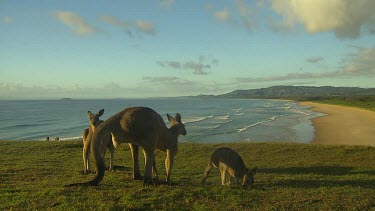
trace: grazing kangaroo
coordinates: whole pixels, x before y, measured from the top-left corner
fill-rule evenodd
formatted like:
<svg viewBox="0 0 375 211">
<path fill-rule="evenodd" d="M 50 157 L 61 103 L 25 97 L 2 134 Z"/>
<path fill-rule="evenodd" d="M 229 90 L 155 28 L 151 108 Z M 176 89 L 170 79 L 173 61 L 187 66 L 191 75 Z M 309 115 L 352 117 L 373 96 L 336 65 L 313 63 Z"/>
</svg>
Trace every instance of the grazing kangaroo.
<svg viewBox="0 0 375 211">
<path fill-rule="evenodd" d="M 88 174 L 86 173 L 90 173 L 89 157 L 91 138 L 96 129 L 103 121 L 98 118 L 103 115 L 105 109 L 101 109 L 100 111 L 95 114 L 94 114 L 90 111 L 88 111 L 88 112 L 90 127 L 85 129 L 83 135 L 83 155 L 84 169 L 83 173 Z M 105 146 L 103 141 L 103 143 L 100 147 L 101 149 L 101 156 L 104 158 L 107 148 L 110 150 L 110 165 L 108 169 L 108 170 L 112 171 L 113 169 L 113 161 L 114 151 L 115 149 L 111 140 L 112 140 L 111 135 L 109 134 L 104 138 L 108 140 L 104 142 L 107 144 Z"/>
<path fill-rule="evenodd" d="M 214 167 L 219 168 L 221 175 L 221 179 L 222 185 L 225 185 L 226 179 L 226 173 L 228 173 L 231 177 L 229 181 L 231 184 L 231 180 L 233 177 L 237 185 L 239 184 L 239 180 L 242 179 L 242 186 L 252 186 L 254 182 L 254 176 L 256 172 L 257 168 L 250 170 L 246 167 L 241 157 L 238 153 L 231 149 L 227 147 L 220 147 L 222 148 L 217 148 L 211 156 L 210 160 L 205 170 L 204 175 L 202 181 L 202 185 L 210 173 L 213 166 Z"/>
<path fill-rule="evenodd" d="M 173 165 L 174 159 L 178 149 L 178 134 L 186 135 L 185 127 L 181 121 L 181 115 L 177 114 L 173 122 L 169 129 L 166 127 L 162 117 L 156 112 L 150 108 L 144 107 L 130 107 L 114 115 L 105 121 L 96 128 L 91 138 L 91 150 L 96 168 L 96 175 L 92 180 L 86 183 L 76 183 L 67 186 L 87 185 L 94 186 L 99 184 L 103 178 L 105 173 L 104 168 L 104 161 L 100 149 L 101 143 L 107 144 L 108 140 L 104 138 L 110 133 L 112 136 L 112 141 L 115 147 L 122 143 L 131 143 L 142 147 L 145 157 L 145 167 L 143 180 L 143 184 L 147 185 L 152 183 L 152 168 L 154 164 L 154 153 L 156 149 L 168 152 L 165 161 L 167 173 L 167 183 L 170 179 L 170 173 Z"/>
</svg>

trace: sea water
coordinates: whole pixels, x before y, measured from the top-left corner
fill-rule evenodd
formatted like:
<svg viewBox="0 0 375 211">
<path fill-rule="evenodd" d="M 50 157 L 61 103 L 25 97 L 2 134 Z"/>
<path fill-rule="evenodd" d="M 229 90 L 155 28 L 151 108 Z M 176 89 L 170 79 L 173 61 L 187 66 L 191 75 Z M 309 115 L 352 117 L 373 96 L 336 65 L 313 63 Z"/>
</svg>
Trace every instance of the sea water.
<svg viewBox="0 0 375 211">
<path fill-rule="evenodd" d="M 31 100 L 9 101 L 0 101 L 0 140 L 46 140 L 46 136 L 53 140 L 55 136 L 62 140 L 70 140 L 81 139 L 83 131 L 89 125 L 87 110 L 95 113 L 101 109 L 105 109 L 103 120 L 128 107 L 139 106 L 144 106 L 152 108 L 162 116 L 167 126 L 169 126 L 166 114 L 168 113 L 173 116 L 178 112 L 182 115 L 182 122 L 186 125 L 187 135 L 179 138 L 180 142 L 214 143 L 223 142 L 297 142 L 308 143 L 313 139 L 314 131 L 310 119 L 321 115 L 291 101 L 267 100 L 239 99 L 204 98 L 169 98 L 153 99 L 121 99 L 99 100 Z"/>
</svg>

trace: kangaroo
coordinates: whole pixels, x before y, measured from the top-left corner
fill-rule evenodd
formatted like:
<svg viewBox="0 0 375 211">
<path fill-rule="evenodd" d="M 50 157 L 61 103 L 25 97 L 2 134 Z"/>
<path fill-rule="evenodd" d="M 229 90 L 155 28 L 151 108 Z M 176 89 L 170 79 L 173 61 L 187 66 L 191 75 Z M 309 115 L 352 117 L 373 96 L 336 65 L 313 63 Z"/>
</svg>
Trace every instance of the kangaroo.
<svg viewBox="0 0 375 211">
<path fill-rule="evenodd" d="M 170 185 L 170 176 L 172 165 L 173 167 L 174 157 L 176 156 L 178 149 L 178 145 L 177 144 L 179 135 L 186 135 L 186 131 L 185 126 L 182 122 L 181 120 L 181 116 L 178 112 L 174 118 L 168 114 L 167 115 L 168 120 L 170 123 L 170 128 L 168 128 L 168 131 L 165 138 L 163 138 L 167 141 L 161 142 L 159 141 L 157 144 L 156 149 L 154 153 L 154 156 L 155 157 L 158 152 L 161 151 L 166 153 L 165 165 L 167 178 L 166 179 L 166 183 Z M 154 181 L 158 181 L 158 175 L 156 167 L 155 158 L 154 158 L 153 165 L 153 172 L 155 173 L 155 177 L 153 179 Z"/>
<path fill-rule="evenodd" d="M 103 115 L 104 113 L 104 109 L 102 109 L 94 115 L 89 110 L 88 112 L 90 127 L 85 129 L 83 135 L 83 153 L 84 169 L 83 173 L 85 174 L 90 173 L 89 156 L 90 151 L 91 137 L 93 134 L 95 130 L 100 124 L 104 122 L 103 120 L 99 120 L 99 117 Z M 131 150 L 133 162 L 133 178 L 137 180 L 141 178 L 139 167 L 138 159 L 139 149 L 137 145 L 129 144 L 129 146 Z M 106 138 L 108 140 L 104 141 L 109 144 L 106 146 L 101 145 L 102 149 L 102 154 L 103 158 L 104 158 L 107 148 L 110 150 L 110 166 L 105 168 L 111 171 L 113 171 L 113 164 L 114 152 L 115 148 L 112 142 L 112 138 L 111 135 L 107 135 Z"/>
<path fill-rule="evenodd" d="M 238 185 L 241 178 L 242 180 L 242 186 L 247 186 L 251 187 L 254 182 L 254 176 L 256 172 L 257 168 L 250 170 L 246 167 L 243 160 L 239 154 L 233 150 L 227 147 L 220 147 L 222 148 L 217 148 L 211 156 L 210 160 L 206 168 L 203 176 L 202 183 L 203 184 L 210 173 L 213 167 L 219 168 L 221 175 L 221 180 L 223 187 L 226 182 L 226 173 L 228 173 L 231 177 L 229 180 L 229 185 L 232 181 L 232 178 L 234 179 L 236 184 Z"/>
<path fill-rule="evenodd" d="M 88 112 L 90 127 L 85 129 L 83 135 L 83 155 L 84 169 L 83 173 L 85 174 L 90 173 L 89 156 L 91 139 L 92 135 L 96 129 L 103 121 L 98 118 L 103 115 L 105 109 L 101 109 L 100 111 L 95 114 L 94 114 L 90 111 L 88 111 Z M 112 140 L 110 134 L 109 134 L 104 138 L 109 139 L 106 141 L 107 145 L 102 144 L 100 147 L 101 149 L 101 154 L 103 158 L 104 158 L 107 148 L 108 148 L 111 154 L 110 155 L 110 165 L 108 169 L 108 170 L 112 171 L 113 169 L 113 161 L 114 151 L 115 149 L 112 142 L 110 141 Z"/>
<path fill-rule="evenodd" d="M 91 150 L 96 168 L 96 175 L 91 181 L 84 183 L 76 183 L 67 186 L 97 186 L 102 180 L 105 173 L 104 169 L 105 167 L 100 147 L 102 142 L 107 145 L 109 141 L 105 138 L 108 134 L 112 134 L 112 141 L 115 147 L 122 143 L 131 143 L 142 147 L 145 158 L 145 165 L 143 181 L 144 186 L 153 183 L 152 176 L 152 169 L 154 165 L 154 153 L 156 149 L 166 151 L 167 154 L 165 163 L 167 172 L 167 181 L 170 182 L 170 174 L 178 148 L 178 134 L 186 135 L 185 127 L 181 121 L 181 115 L 177 113 L 170 129 L 166 127 L 162 117 L 156 112 L 150 108 L 144 107 L 129 107 L 109 118 L 96 128 L 91 138 Z"/>
</svg>

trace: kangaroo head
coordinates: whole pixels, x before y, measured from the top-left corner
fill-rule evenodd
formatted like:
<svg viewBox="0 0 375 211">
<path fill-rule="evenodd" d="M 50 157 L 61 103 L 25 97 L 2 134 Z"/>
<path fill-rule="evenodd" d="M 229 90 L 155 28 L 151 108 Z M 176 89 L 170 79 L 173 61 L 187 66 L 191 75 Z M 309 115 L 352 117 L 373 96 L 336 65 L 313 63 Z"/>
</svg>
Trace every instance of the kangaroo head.
<svg viewBox="0 0 375 211">
<path fill-rule="evenodd" d="M 101 122 L 99 119 L 99 117 L 103 115 L 104 111 L 104 109 L 101 109 L 100 111 L 95 114 L 91 113 L 91 111 L 88 111 L 88 113 L 90 125 L 91 128 L 94 129 L 99 126 L 99 125 Z"/>
<path fill-rule="evenodd" d="M 186 135 L 187 133 L 184 125 L 181 120 L 181 115 L 178 113 L 177 113 L 174 118 L 168 114 L 167 115 L 169 121 L 171 125 L 170 127 L 171 131 L 172 131 L 177 135 Z"/>
<path fill-rule="evenodd" d="M 248 187 L 250 187 L 251 188 L 254 182 L 254 175 L 256 174 L 257 168 L 256 166 L 255 168 L 251 169 L 246 168 L 244 178 L 243 176 L 243 181 L 242 185 Z"/>
</svg>

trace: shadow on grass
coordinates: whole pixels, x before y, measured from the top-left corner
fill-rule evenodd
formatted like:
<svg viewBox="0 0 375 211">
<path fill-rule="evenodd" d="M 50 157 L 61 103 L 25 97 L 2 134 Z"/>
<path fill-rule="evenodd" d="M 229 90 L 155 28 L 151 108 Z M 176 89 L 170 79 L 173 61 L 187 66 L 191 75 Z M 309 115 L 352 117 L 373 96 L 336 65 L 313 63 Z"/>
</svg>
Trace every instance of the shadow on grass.
<svg viewBox="0 0 375 211">
<path fill-rule="evenodd" d="M 355 169 L 351 167 L 341 166 L 314 166 L 312 167 L 299 167 L 277 168 L 259 168 L 258 171 L 259 173 L 274 174 L 306 174 L 327 175 L 336 176 L 343 175 L 364 174 L 371 175 L 375 175 L 375 171 L 352 171 Z"/>
<path fill-rule="evenodd" d="M 333 187 L 341 187 L 345 186 L 356 187 L 362 188 L 375 189 L 375 180 L 285 180 L 281 181 L 278 181 L 273 184 L 280 187 L 297 188 L 311 188 L 328 187 L 332 188 Z"/>
<path fill-rule="evenodd" d="M 125 166 L 113 165 L 113 169 L 115 170 L 128 171 L 132 171 L 132 167 Z"/>
<path fill-rule="evenodd" d="M 326 176 L 365 175 L 375 175 L 375 171 L 368 170 L 364 171 L 356 171 L 355 168 L 344 166 L 314 166 L 312 167 L 299 167 L 277 168 L 262 168 L 258 169 L 258 173 L 273 174 L 282 174 L 297 175 L 310 174 Z M 363 180 L 359 179 L 357 180 L 353 179 L 341 178 L 340 177 L 336 180 L 331 179 L 323 180 L 294 179 L 275 181 L 272 185 L 284 187 L 295 188 L 308 188 L 331 187 L 341 187 L 345 186 L 365 188 L 375 189 L 375 180 Z"/>
</svg>

